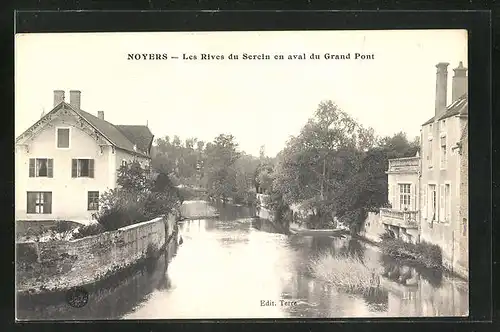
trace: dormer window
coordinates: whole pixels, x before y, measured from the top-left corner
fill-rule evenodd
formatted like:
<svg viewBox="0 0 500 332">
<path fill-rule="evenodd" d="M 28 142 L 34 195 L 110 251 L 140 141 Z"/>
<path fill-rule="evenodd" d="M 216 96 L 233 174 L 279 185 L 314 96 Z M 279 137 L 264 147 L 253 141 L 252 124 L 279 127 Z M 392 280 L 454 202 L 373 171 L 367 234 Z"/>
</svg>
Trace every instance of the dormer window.
<svg viewBox="0 0 500 332">
<path fill-rule="evenodd" d="M 68 128 L 57 128 L 56 134 L 57 148 L 62 148 L 60 149 L 69 148 L 70 144 L 70 129 Z"/>
</svg>

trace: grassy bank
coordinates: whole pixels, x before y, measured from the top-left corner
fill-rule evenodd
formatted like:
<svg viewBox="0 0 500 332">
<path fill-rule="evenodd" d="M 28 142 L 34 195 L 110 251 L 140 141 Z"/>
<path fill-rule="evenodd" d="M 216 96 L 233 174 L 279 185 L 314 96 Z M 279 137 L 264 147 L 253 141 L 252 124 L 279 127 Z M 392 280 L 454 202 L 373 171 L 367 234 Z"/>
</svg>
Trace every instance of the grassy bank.
<svg viewBox="0 0 500 332">
<path fill-rule="evenodd" d="M 309 268 L 312 275 L 319 279 L 327 282 L 345 291 L 366 294 L 370 293 L 374 288 L 378 288 L 380 284 L 378 269 L 376 266 L 363 262 L 360 258 L 352 256 L 336 256 L 329 254 L 324 254 L 311 261 Z"/>
<path fill-rule="evenodd" d="M 407 243 L 399 239 L 383 239 L 379 245 L 383 254 L 403 262 L 408 261 L 414 262 L 428 268 L 433 268 L 442 269 L 442 256 L 441 249 L 439 246 L 423 242 L 417 244 Z"/>
</svg>

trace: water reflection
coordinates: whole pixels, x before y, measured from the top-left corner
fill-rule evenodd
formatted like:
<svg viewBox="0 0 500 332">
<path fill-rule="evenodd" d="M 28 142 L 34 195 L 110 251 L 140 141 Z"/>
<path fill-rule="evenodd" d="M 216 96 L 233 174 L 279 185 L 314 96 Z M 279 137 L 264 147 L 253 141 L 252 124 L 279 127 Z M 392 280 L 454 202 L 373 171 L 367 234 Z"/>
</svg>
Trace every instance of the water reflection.
<svg viewBox="0 0 500 332">
<path fill-rule="evenodd" d="M 377 249 L 349 237 L 283 235 L 267 221 L 253 217 L 252 209 L 228 205 L 219 206 L 220 218 L 204 220 L 186 220 L 180 223 L 179 227 L 183 242 L 174 258 L 165 257 L 117 282 L 113 287 L 101 287 L 86 308 L 74 310 L 64 305 L 39 306 L 35 311 L 24 310 L 25 315 L 56 318 L 97 319 L 101 318 L 148 319 L 193 318 L 280 318 L 392 317 L 468 315 L 468 284 L 438 271 L 400 264 L 382 255 Z M 381 277 L 381 286 L 378 290 L 364 294 L 348 294 L 312 276 L 309 270 L 309 261 L 323 253 L 358 256 L 365 264 L 376 268 Z M 280 300 L 291 300 L 297 303 L 293 306 L 280 306 Z M 276 306 L 261 306 L 262 300 L 275 302 Z"/>
<path fill-rule="evenodd" d="M 18 297 L 16 317 L 20 320 L 77 320 L 118 319 L 132 310 L 139 304 L 147 300 L 154 290 L 168 289 L 171 285 L 168 274 L 166 272 L 170 261 L 175 255 L 177 247 L 173 241 L 164 253 L 159 257 L 137 267 L 132 270 L 128 270 L 102 282 L 84 287 L 89 293 L 89 303 L 82 308 L 74 308 L 68 305 L 65 298 L 65 292 L 42 297 Z"/>
</svg>

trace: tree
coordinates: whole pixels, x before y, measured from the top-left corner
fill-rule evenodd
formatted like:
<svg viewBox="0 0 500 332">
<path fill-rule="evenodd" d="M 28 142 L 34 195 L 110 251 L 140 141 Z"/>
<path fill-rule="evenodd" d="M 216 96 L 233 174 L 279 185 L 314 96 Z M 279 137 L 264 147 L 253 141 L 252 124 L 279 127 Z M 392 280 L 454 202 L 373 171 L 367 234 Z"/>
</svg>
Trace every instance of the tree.
<svg viewBox="0 0 500 332">
<path fill-rule="evenodd" d="M 241 155 L 237 150 L 238 145 L 232 135 L 221 134 L 214 139 L 212 144 L 207 144 L 205 149 L 206 161 L 204 166 L 207 185 L 207 189 L 210 195 L 225 200 L 233 195 L 236 191 L 236 172 L 233 166 L 236 161 Z"/>
<path fill-rule="evenodd" d="M 305 125 L 298 136 L 290 139 L 281 156 L 281 160 L 276 169 L 275 186 L 288 204 L 304 203 L 321 223 L 326 219 L 332 219 L 332 214 L 341 209 L 339 204 L 340 200 L 339 193 L 345 189 L 350 178 L 357 168 L 357 162 L 360 158 L 359 151 L 365 150 L 374 144 L 373 130 L 362 126 L 330 100 L 319 104 L 318 108 L 314 115 Z"/>
<path fill-rule="evenodd" d="M 104 193 L 100 199 L 100 210 L 97 215 L 98 222 L 103 226 L 105 230 L 114 230 L 121 227 L 166 215 L 179 209 L 180 205 L 179 196 L 176 189 L 172 184 L 167 174 L 161 173 L 154 178 L 149 168 L 141 167 L 140 162 L 134 161 L 121 166 L 118 171 L 117 188 Z"/>
</svg>

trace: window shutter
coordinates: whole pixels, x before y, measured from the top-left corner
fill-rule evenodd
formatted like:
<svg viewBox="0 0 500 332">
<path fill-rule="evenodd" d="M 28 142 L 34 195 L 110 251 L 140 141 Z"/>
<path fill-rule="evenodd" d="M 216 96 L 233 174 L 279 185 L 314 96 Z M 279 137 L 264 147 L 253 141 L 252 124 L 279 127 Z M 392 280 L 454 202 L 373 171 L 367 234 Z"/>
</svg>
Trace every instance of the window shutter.
<svg viewBox="0 0 500 332">
<path fill-rule="evenodd" d="M 446 220 L 449 222 L 451 222 L 451 185 L 452 184 L 448 185 L 448 190 L 447 194 L 448 194 L 446 198 L 448 200 L 447 207 L 446 216 Z"/>
<path fill-rule="evenodd" d="M 45 192 L 44 194 L 43 192 L 44 198 L 44 213 L 49 214 L 53 213 L 52 212 L 52 208 L 51 210 L 52 204 L 52 193 L 50 192 Z"/>
<path fill-rule="evenodd" d="M 414 211 L 415 211 L 417 206 L 416 203 L 416 191 L 415 186 L 416 185 L 412 184 L 410 186 L 411 207 L 411 210 Z"/>
<path fill-rule="evenodd" d="M 47 176 L 50 178 L 54 177 L 53 176 L 53 159 L 48 159 L 47 162 Z"/>
<path fill-rule="evenodd" d="M 427 217 L 427 205 L 428 207 L 427 200 L 427 186 L 425 185 L 423 186 L 421 208 L 422 218 L 426 219 Z"/>
<path fill-rule="evenodd" d="M 35 160 L 34 158 L 30 158 L 29 161 L 29 177 L 35 177 Z"/>
<path fill-rule="evenodd" d="M 391 204 L 393 209 L 395 209 L 397 208 L 396 199 L 396 187 L 395 185 L 391 185 Z"/>
<path fill-rule="evenodd" d="M 439 200 L 439 216 L 437 219 L 437 220 L 442 221 L 444 221 L 445 214 L 444 201 L 444 194 L 445 188 L 443 184 L 439 185 L 440 189 L 439 195 L 440 193 Z"/>
<path fill-rule="evenodd" d="M 94 159 L 90 159 L 89 162 L 89 176 L 90 178 L 94 178 Z"/>
<path fill-rule="evenodd" d="M 77 177 L 77 159 L 72 159 L 72 177 L 75 178 Z"/>
<path fill-rule="evenodd" d="M 36 193 L 31 192 L 27 192 L 27 213 L 35 213 L 36 211 L 35 207 L 36 199 Z"/>
</svg>

